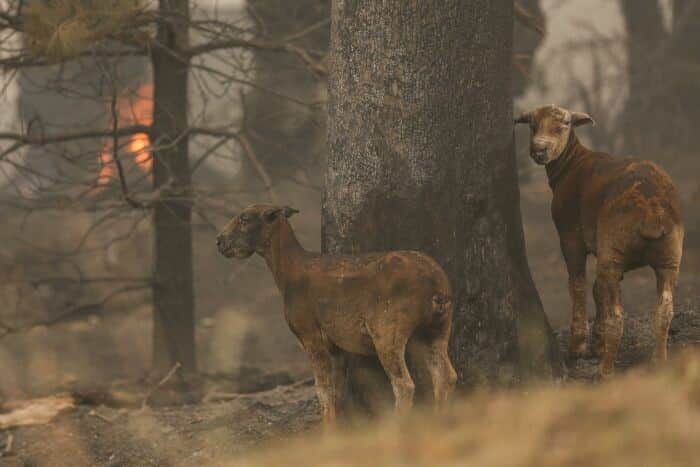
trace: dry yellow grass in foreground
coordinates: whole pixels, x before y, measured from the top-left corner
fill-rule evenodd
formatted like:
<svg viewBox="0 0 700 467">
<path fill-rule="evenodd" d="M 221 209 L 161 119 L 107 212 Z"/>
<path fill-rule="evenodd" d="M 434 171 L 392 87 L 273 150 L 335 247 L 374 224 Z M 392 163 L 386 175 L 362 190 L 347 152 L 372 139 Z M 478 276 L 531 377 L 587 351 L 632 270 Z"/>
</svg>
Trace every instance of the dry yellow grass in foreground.
<svg viewBox="0 0 700 467">
<path fill-rule="evenodd" d="M 700 356 L 686 354 L 659 372 L 630 374 L 605 384 L 594 386 L 568 386 L 536 389 L 526 392 L 483 393 L 457 402 L 443 414 L 417 413 L 405 420 L 388 419 L 375 425 L 326 436 L 316 433 L 287 444 L 272 446 L 252 457 L 229 464 L 237 466 L 438 466 L 608 466 L 679 466 L 700 465 Z"/>
</svg>

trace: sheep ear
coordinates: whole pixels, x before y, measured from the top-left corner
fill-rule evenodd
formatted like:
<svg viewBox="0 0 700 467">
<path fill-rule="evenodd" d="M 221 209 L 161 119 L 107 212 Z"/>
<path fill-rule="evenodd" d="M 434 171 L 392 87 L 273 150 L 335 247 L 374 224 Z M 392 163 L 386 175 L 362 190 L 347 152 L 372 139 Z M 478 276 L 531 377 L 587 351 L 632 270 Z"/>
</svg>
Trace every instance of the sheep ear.
<svg viewBox="0 0 700 467">
<path fill-rule="evenodd" d="M 581 126 L 586 124 L 590 124 L 595 125 L 595 120 L 591 116 L 586 113 L 582 112 L 571 112 L 571 118 L 572 126 L 575 127 Z"/>
<path fill-rule="evenodd" d="M 271 223 L 277 219 L 280 212 L 282 212 L 283 208 L 271 208 L 265 211 L 264 211 L 262 216 L 266 223 Z"/>
<path fill-rule="evenodd" d="M 530 112 L 526 112 L 524 113 L 523 113 L 518 117 L 514 119 L 514 124 L 530 123 L 532 119 L 532 113 Z"/>
<path fill-rule="evenodd" d="M 275 221 L 279 217 L 280 213 L 286 218 L 288 218 L 299 212 L 299 211 L 290 207 L 286 206 L 285 207 L 271 208 L 264 212 L 263 215 L 264 220 L 268 223 Z"/>
<path fill-rule="evenodd" d="M 282 211 L 285 217 L 288 218 L 294 215 L 295 214 L 299 213 L 299 210 L 286 206 L 283 209 L 282 207 Z"/>
</svg>

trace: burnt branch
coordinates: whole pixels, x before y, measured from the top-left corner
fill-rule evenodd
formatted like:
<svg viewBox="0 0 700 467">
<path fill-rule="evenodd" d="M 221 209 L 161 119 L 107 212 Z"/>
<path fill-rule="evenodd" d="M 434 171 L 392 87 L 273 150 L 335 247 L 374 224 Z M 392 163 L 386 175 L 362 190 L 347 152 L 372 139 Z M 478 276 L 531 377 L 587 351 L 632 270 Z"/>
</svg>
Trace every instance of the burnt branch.
<svg viewBox="0 0 700 467">
<path fill-rule="evenodd" d="M 109 138 L 115 135 L 113 130 L 100 130 L 95 129 L 89 130 L 49 135 L 41 135 L 35 136 L 26 134 L 10 132 L 0 132 L 0 140 L 14 141 L 23 145 L 36 146 L 42 146 L 80 140 L 100 138 Z M 136 134 L 144 133 L 149 134 L 152 128 L 148 125 L 132 125 L 130 126 L 118 128 L 116 132 L 118 137 L 132 136 Z"/>
<path fill-rule="evenodd" d="M 140 285 L 129 285 L 118 288 L 97 302 L 84 304 L 73 307 L 45 320 L 35 322 L 25 325 L 16 326 L 0 321 L 0 338 L 15 334 L 26 332 L 39 327 L 49 327 L 87 319 L 92 316 L 104 314 L 105 308 L 108 302 L 123 294 L 147 290 L 151 287 L 150 283 Z"/>
<path fill-rule="evenodd" d="M 321 61 L 313 58 L 310 53 L 306 50 L 289 42 L 269 42 L 257 40 L 250 40 L 239 38 L 231 38 L 217 42 L 215 41 L 191 47 L 184 52 L 192 57 L 225 49 L 228 50 L 238 48 L 243 48 L 288 53 L 297 57 L 315 73 L 319 76 L 326 76 L 328 71 Z"/>
<path fill-rule="evenodd" d="M 528 28 L 533 30 L 542 35 L 546 35 L 546 30 L 544 21 L 538 16 L 532 13 L 531 11 L 524 7 L 520 1 L 515 1 L 515 18 L 524 26 Z"/>
</svg>

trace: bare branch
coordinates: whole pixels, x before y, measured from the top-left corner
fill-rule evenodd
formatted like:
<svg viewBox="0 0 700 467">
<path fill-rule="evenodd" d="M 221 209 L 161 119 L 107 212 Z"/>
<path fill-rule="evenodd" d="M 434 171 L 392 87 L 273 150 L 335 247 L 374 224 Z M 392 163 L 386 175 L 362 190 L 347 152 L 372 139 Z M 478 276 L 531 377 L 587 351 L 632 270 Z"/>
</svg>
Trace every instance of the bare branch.
<svg viewBox="0 0 700 467">
<path fill-rule="evenodd" d="M 94 315 L 101 314 L 107 302 L 120 295 L 126 293 L 151 289 L 151 283 L 144 285 L 133 285 L 121 287 L 115 290 L 100 301 L 95 303 L 91 303 L 77 306 L 46 320 L 41 321 L 22 326 L 13 326 L 0 321 L 0 338 L 12 334 L 22 333 L 40 327 L 52 326 L 82 320 Z"/>
<path fill-rule="evenodd" d="M 96 48 L 78 54 L 65 60 L 64 63 L 85 58 L 121 58 L 141 56 L 148 56 L 148 48 L 143 47 L 141 48 L 133 48 L 117 50 L 103 50 Z M 0 69 L 6 70 L 49 66 L 54 64 L 43 58 L 36 57 L 27 53 L 23 53 L 0 59 Z"/>
<path fill-rule="evenodd" d="M 99 138 L 108 138 L 114 135 L 113 130 L 98 130 L 94 129 L 84 131 L 64 133 L 60 134 L 33 136 L 25 134 L 9 132 L 0 132 L 0 140 L 8 140 L 31 146 L 42 146 L 50 144 L 62 143 L 86 139 Z M 133 125 L 125 127 L 118 128 L 117 134 L 119 137 L 130 136 L 141 133 L 150 134 L 152 128 L 148 125 Z"/>
<path fill-rule="evenodd" d="M 263 182 L 266 188 L 271 201 L 274 203 L 278 203 L 278 198 L 274 189 L 272 181 L 263 164 L 261 164 L 255 153 L 252 145 L 245 134 L 241 134 L 237 139 L 243 149 L 245 154 L 249 161 L 253 166 Z"/>
<path fill-rule="evenodd" d="M 304 49 L 288 42 L 269 42 L 252 39 L 232 38 L 223 40 L 210 42 L 191 47 L 184 52 L 191 57 L 224 49 L 245 48 L 289 53 L 298 57 L 304 63 L 315 73 L 319 76 L 326 76 L 328 72 L 325 66 L 319 61 L 315 59 Z"/>
<path fill-rule="evenodd" d="M 544 23 L 541 18 L 535 15 L 522 5 L 521 1 L 515 1 L 515 11 L 516 19 L 522 24 L 526 27 L 531 29 L 537 32 L 542 35 L 546 35 L 546 31 Z"/>
</svg>

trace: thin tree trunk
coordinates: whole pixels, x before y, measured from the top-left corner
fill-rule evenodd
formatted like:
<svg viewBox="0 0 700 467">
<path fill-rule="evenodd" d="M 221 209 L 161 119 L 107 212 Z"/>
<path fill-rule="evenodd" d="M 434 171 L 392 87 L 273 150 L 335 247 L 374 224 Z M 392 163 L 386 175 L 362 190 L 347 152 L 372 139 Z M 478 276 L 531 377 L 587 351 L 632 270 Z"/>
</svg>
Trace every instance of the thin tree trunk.
<svg viewBox="0 0 700 467">
<path fill-rule="evenodd" d="M 700 0 L 674 0 L 672 4 L 673 10 L 673 20 L 670 32 L 666 30 L 659 0 L 621 0 L 621 6 L 626 25 L 629 85 L 629 96 L 624 111 L 621 115 L 621 125 L 625 138 L 625 149 L 629 152 L 644 155 L 673 151 L 684 154 L 696 150 L 695 132 L 700 120 L 700 38 Z"/>
<path fill-rule="evenodd" d="M 533 80 L 533 74 L 535 56 L 545 37 L 546 21 L 539 0 L 520 0 L 517 4 L 522 14 L 526 15 L 528 20 L 516 19 L 514 26 L 514 54 L 513 61 L 515 69 L 513 82 L 514 96 L 519 97 L 524 95 Z M 518 133 L 516 128 L 517 155 L 516 159 L 518 171 L 522 181 L 527 182 L 531 178 L 532 170 L 532 164 L 529 154 L 529 130 L 522 127 Z"/>
<path fill-rule="evenodd" d="M 251 143 L 257 156 L 275 184 L 293 178 L 299 178 L 298 172 L 303 171 L 315 184 L 321 177 L 320 169 L 325 151 L 325 129 L 322 108 L 310 108 L 280 97 L 280 94 L 304 102 L 312 102 L 320 100 L 325 83 L 317 78 L 310 69 L 301 65 L 296 57 L 274 51 L 254 50 L 256 89 L 252 89 L 247 93 L 246 122 L 252 134 Z M 293 43 L 313 52 L 325 51 L 328 47 L 330 26 L 326 23 L 330 13 L 330 2 L 326 0 L 247 0 L 258 26 L 259 34 L 275 41 L 281 41 L 293 36 L 298 36 Z M 261 185 L 257 172 L 253 167 L 244 166 L 239 178 L 246 185 Z"/>
<path fill-rule="evenodd" d="M 181 366 L 182 374 L 193 374 L 196 370 L 194 327 L 194 301 L 192 259 L 191 207 L 187 197 L 189 192 L 191 175 L 188 158 L 187 117 L 188 77 L 189 65 L 186 59 L 178 57 L 178 51 L 188 45 L 188 30 L 189 0 L 160 0 L 160 10 L 164 20 L 159 22 L 157 38 L 159 46 L 153 50 L 154 107 L 153 140 L 158 149 L 154 155 L 153 178 L 154 188 L 159 195 L 159 199 L 154 209 L 154 285 L 153 290 L 154 312 L 153 368 L 156 374 L 165 374 L 178 362 Z"/>
<path fill-rule="evenodd" d="M 679 77 L 678 81 L 669 83 L 678 95 L 679 101 L 680 124 L 684 129 L 684 136 L 679 149 L 684 157 L 696 157 L 698 150 L 696 134 L 697 129 L 700 125 L 700 0 L 673 0 L 673 13 L 672 56 L 678 67 L 676 73 Z M 700 248 L 700 210 L 697 203 L 690 203 L 687 219 L 686 246 Z M 692 196 L 692 200 L 700 200 L 700 183 L 699 181 Z"/>
<path fill-rule="evenodd" d="M 700 0 L 673 0 L 673 31 L 671 39 L 671 54 L 675 63 L 674 74 L 677 78 L 667 84 L 674 89 L 678 96 L 679 106 L 677 124 L 681 125 L 683 132 L 680 150 L 685 154 L 695 154 L 697 150 L 697 129 L 700 124 Z"/>
<path fill-rule="evenodd" d="M 328 158 L 323 208 L 323 250 L 353 253 L 399 249 L 415 249 L 427 252 L 443 266 L 452 280 L 456 308 L 451 353 L 462 388 L 484 383 L 510 383 L 535 376 L 550 377 L 559 364 L 554 339 L 527 266 L 522 229 L 513 143 L 512 100 L 513 0 L 441 0 L 364 2 L 335 0 L 332 12 Z M 366 370 L 367 364 L 354 364 L 350 380 Z"/>
<path fill-rule="evenodd" d="M 514 30 L 514 56 L 513 60 L 515 67 L 515 72 L 513 81 L 514 93 L 516 97 L 524 94 L 531 81 L 531 74 L 533 67 L 535 55 L 542 43 L 545 37 L 544 30 L 546 26 L 546 21 L 540 4 L 540 0 L 519 0 L 518 5 L 521 10 L 528 18 L 528 22 L 524 24 L 523 20 L 515 21 Z"/>
<path fill-rule="evenodd" d="M 664 27 L 662 11 L 658 0 L 621 0 L 620 5 L 624 18 L 627 35 L 626 46 L 629 93 L 620 121 L 625 140 L 624 150 L 629 153 L 652 150 L 658 147 L 666 137 L 666 132 L 654 131 L 667 126 L 669 117 L 673 112 L 672 100 L 668 98 L 665 67 L 659 66 L 665 57 L 659 55 L 659 50 L 668 36 Z"/>
</svg>

